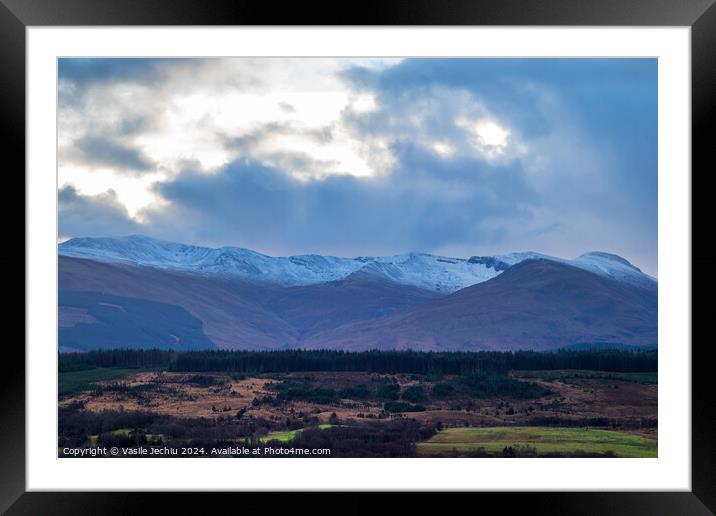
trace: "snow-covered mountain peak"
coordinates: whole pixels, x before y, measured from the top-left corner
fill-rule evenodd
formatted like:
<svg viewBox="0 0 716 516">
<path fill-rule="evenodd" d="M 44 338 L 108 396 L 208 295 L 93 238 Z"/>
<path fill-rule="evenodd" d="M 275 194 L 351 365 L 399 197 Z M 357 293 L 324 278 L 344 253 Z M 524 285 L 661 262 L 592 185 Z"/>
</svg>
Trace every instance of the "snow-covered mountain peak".
<svg viewBox="0 0 716 516">
<path fill-rule="evenodd" d="M 656 279 L 644 273 L 638 268 L 625 259 L 617 255 L 601 252 L 591 252 L 579 256 L 569 262 L 573 265 L 610 278 L 646 288 L 656 288 L 657 284 Z"/>
<path fill-rule="evenodd" d="M 131 235 L 124 237 L 74 238 L 58 245 L 59 255 L 109 262 L 118 262 L 220 277 L 231 277 L 289 285 L 305 285 L 340 280 L 361 270 L 365 273 L 379 274 L 397 283 L 406 284 L 438 292 L 449 293 L 493 278 L 511 266 L 528 259 L 545 259 L 570 264 L 613 279 L 655 289 L 656 280 L 644 274 L 625 259 L 608 253 L 590 252 L 570 261 L 533 252 L 512 253 L 498 256 L 474 256 L 468 259 L 449 257 L 413 252 L 389 256 L 366 256 L 347 258 L 311 254 L 282 257 L 273 257 L 240 247 L 213 248 L 176 243 L 139 235 Z"/>
<path fill-rule="evenodd" d="M 581 255 L 574 260 L 591 261 L 598 263 L 616 263 L 630 268 L 638 272 L 642 271 L 624 258 L 615 254 L 593 251 Z"/>
</svg>

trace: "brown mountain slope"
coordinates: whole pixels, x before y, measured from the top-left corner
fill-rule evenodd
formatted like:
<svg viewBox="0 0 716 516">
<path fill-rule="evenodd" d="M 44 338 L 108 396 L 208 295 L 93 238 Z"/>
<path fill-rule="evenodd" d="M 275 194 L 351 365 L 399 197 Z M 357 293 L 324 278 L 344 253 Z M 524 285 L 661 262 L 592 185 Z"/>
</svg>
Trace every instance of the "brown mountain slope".
<svg viewBox="0 0 716 516">
<path fill-rule="evenodd" d="M 82 292 L 94 299 L 96 293 L 157 302 L 180 307 L 201 321 L 204 334 L 218 347 L 224 349 L 279 349 L 287 347 L 300 347 L 301 339 L 315 332 L 333 328 L 348 322 L 370 319 L 408 309 L 442 296 L 413 286 L 396 284 L 380 274 L 359 272 L 339 281 L 299 287 L 283 287 L 269 284 L 175 272 L 140 266 L 104 263 L 79 258 L 59 257 L 60 292 Z M 60 301 L 60 326 L 71 327 L 78 323 L 93 324 L 90 318 L 73 306 L 62 306 L 62 295 Z M 168 347 L 162 339 L 157 338 L 156 346 Z M 71 331 L 91 331 L 95 329 L 86 327 Z M 117 335 L 128 329 L 117 326 Z M 135 323 L 123 321 L 126 327 Z M 150 320 L 152 314 L 143 314 Z"/>
<path fill-rule="evenodd" d="M 461 290 L 449 296 L 404 312 L 368 321 L 355 322 L 315 334 L 302 342 L 301 347 L 353 350 L 382 349 L 471 350 L 547 349 L 574 344 L 603 342 L 629 344 L 652 344 L 657 342 L 657 293 L 622 283 L 564 264 L 543 260 L 530 260 L 514 266 L 496 278 Z"/>
<path fill-rule="evenodd" d="M 217 347 L 229 349 L 273 349 L 296 344 L 297 332 L 287 323 L 271 312 L 263 308 L 257 298 L 268 294 L 267 287 L 234 281 L 166 271 L 151 268 L 102 263 L 84 259 L 59 257 L 59 289 L 68 291 L 96 292 L 160 302 L 181 307 L 203 322 L 203 331 Z"/>
<path fill-rule="evenodd" d="M 359 270 L 344 279 L 320 284 L 285 288 L 272 293 L 265 306 L 296 328 L 302 339 L 317 332 L 337 327 L 348 322 L 372 319 L 409 309 L 445 296 L 445 295 L 408 285 L 397 284 L 381 274 Z"/>
</svg>

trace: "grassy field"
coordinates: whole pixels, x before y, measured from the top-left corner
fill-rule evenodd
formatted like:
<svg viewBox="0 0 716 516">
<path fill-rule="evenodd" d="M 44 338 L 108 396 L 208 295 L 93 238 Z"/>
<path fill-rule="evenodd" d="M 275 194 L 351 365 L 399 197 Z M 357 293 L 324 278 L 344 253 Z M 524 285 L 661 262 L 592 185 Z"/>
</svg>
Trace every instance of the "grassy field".
<svg viewBox="0 0 716 516">
<path fill-rule="evenodd" d="M 132 428 L 121 428 L 111 432 L 113 436 L 114 435 L 127 437 L 132 433 L 134 429 Z"/>
<path fill-rule="evenodd" d="M 602 453 L 611 452 L 620 457 L 657 457 L 657 444 L 656 440 L 622 432 L 596 429 L 539 427 L 494 427 L 490 428 L 451 428 L 443 430 L 428 440 L 417 445 L 418 453 L 425 456 L 449 455 L 455 450 L 462 453 L 483 449 L 488 453 L 501 453 L 505 447 L 528 446 L 535 448 L 537 455 L 555 452 L 568 453 L 579 451 L 590 453 Z"/>
<path fill-rule="evenodd" d="M 58 391 L 60 396 L 79 392 L 92 389 L 94 383 L 104 381 L 111 381 L 118 380 L 132 374 L 141 373 L 143 369 L 125 368 L 95 368 L 93 369 L 71 372 L 63 372 L 59 373 L 59 380 Z"/>
<path fill-rule="evenodd" d="M 297 429 L 295 430 L 284 431 L 278 432 L 272 432 L 263 437 L 259 439 L 262 442 L 267 442 L 273 440 L 277 440 L 283 442 L 288 442 L 292 440 L 300 433 L 305 429 Z M 315 428 L 322 429 L 330 428 L 333 425 L 327 424 L 321 424 Z"/>
</svg>

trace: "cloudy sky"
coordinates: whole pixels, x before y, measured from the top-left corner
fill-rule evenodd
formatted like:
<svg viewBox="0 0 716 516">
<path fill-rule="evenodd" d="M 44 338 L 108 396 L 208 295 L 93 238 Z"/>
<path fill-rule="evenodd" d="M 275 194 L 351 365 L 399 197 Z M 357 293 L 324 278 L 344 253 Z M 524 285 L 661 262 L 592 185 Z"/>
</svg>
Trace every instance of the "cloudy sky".
<svg viewBox="0 0 716 516">
<path fill-rule="evenodd" d="M 653 275 L 657 274 L 657 62 L 653 59 L 404 59 L 223 58 L 219 59 L 61 59 L 59 63 L 58 184 L 60 238 L 144 234 L 169 240 L 210 246 L 235 245 L 274 255 L 313 253 L 347 256 L 421 251 L 461 257 L 531 250 L 570 258 L 595 249 L 620 254 Z"/>
</svg>

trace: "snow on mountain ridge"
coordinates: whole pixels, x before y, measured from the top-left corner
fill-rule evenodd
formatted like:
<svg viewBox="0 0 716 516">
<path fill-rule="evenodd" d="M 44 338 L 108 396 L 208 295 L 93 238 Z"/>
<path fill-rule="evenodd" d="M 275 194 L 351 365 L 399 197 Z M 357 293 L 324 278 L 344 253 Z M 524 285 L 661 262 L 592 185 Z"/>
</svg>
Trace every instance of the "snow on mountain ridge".
<svg viewBox="0 0 716 516">
<path fill-rule="evenodd" d="M 643 272 L 624 258 L 614 254 L 602 252 L 589 252 L 572 259 L 565 259 L 534 252 L 521 252 L 491 257 L 471 257 L 469 261 L 489 262 L 498 269 L 503 269 L 529 259 L 539 259 L 555 261 L 580 268 L 602 276 L 645 288 L 656 288 L 657 280 Z"/>
<path fill-rule="evenodd" d="M 623 258 L 605 253 L 588 253 L 573 260 L 567 260 L 530 252 L 488 257 L 454 258 L 413 252 L 393 256 L 344 258 L 318 255 L 300 255 L 284 257 L 272 257 L 247 249 L 236 247 L 213 248 L 181 244 L 139 235 L 124 237 L 74 238 L 58 245 L 60 255 L 104 261 L 128 263 L 213 276 L 234 277 L 277 283 L 288 286 L 306 285 L 341 280 L 358 271 L 382 275 L 397 283 L 406 284 L 438 292 L 450 293 L 468 286 L 488 280 L 500 274 L 510 266 L 528 259 L 547 259 L 569 264 L 615 279 L 645 286 L 656 286 L 656 281 L 643 273 Z"/>
<path fill-rule="evenodd" d="M 657 283 L 656 279 L 644 273 L 638 268 L 625 259 L 619 256 L 607 253 L 597 252 L 591 252 L 581 255 L 570 262 L 571 264 L 589 271 L 620 281 L 647 288 L 656 288 Z"/>
</svg>

